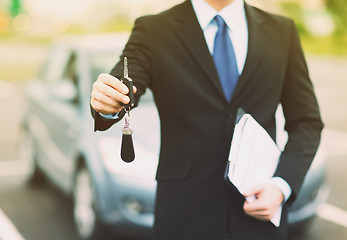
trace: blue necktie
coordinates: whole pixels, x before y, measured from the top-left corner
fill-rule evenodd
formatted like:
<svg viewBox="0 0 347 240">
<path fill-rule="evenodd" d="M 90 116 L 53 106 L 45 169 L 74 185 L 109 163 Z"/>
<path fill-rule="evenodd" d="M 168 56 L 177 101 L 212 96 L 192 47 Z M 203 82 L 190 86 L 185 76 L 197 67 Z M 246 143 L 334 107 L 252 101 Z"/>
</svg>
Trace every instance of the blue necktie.
<svg viewBox="0 0 347 240">
<path fill-rule="evenodd" d="M 232 95 L 237 83 L 239 76 L 237 64 L 234 49 L 228 33 L 228 28 L 222 17 L 217 14 L 214 18 L 218 26 L 218 30 L 215 37 L 214 44 L 213 57 L 216 67 L 221 83 L 226 99 L 230 102 Z"/>
</svg>

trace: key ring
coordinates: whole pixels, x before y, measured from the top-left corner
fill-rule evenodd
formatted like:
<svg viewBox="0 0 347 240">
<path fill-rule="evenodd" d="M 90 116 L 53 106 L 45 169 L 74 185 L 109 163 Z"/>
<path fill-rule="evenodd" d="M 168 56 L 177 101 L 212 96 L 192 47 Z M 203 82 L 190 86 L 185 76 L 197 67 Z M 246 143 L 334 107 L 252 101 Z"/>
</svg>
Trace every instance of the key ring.
<svg viewBox="0 0 347 240">
<path fill-rule="evenodd" d="M 129 128 L 130 124 L 130 112 L 128 108 L 125 108 L 126 115 L 125 118 L 125 127 L 128 128 Z"/>
</svg>

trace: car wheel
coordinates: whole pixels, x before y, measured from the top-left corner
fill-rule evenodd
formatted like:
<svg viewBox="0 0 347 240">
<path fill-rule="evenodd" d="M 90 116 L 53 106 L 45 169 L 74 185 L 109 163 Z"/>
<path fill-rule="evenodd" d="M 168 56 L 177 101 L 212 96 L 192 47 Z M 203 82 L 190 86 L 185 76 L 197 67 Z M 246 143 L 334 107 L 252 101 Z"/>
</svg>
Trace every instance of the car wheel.
<svg viewBox="0 0 347 240">
<path fill-rule="evenodd" d="M 96 197 L 92 182 L 88 171 L 84 166 L 77 171 L 75 178 L 75 182 L 73 195 L 74 203 L 74 218 L 77 231 L 81 239 L 86 240 L 107 239 L 107 233 L 106 229 L 101 222 L 98 216 L 96 209 Z"/>
<path fill-rule="evenodd" d="M 41 184 L 45 182 L 45 178 L 42 172 L 37 165 L 36 158 L 34 143 L 33 137 L 29 132 L 28 130 L 22 130 L 19 137 L 17 149 L 18 158 L 21 163 L 24 170 L 26 174 L 26 179 L 29 184 L 33 185 L 37 185 Z"/>
</svg>

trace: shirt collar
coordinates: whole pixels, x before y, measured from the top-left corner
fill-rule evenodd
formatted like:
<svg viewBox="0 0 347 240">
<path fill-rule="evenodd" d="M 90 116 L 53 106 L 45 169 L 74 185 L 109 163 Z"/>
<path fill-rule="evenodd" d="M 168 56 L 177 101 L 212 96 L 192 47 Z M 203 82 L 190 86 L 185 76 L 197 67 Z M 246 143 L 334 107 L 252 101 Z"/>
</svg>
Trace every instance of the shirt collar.
<svg viewBox="0 0 347 240">
<path fill-rule="evenodd" d="M 232 31 L 237 29 L 240 25 L 240 21 L 245 21 L 245 17 L 244 2 L 243 0 L 235 0 L 231 3 L 222 9 L 218 12 L 206 2 L 203 0 L 191 0 L 197 18 L 200 25 L 203 30 L 207 27 L 216 15 L 220 15 L 223 18 L 227 25 Z"/>
</svg>

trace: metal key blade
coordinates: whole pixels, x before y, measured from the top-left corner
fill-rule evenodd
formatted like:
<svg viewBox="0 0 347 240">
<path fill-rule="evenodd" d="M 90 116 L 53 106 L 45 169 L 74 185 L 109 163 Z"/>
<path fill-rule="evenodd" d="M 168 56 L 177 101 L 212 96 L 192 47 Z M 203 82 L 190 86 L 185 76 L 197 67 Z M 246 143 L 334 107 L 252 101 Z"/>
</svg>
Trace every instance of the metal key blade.
<svg viewBox="0 0 347 240">
<path fill-rule="evenodd" d="M 128 64 L 127 57 L 124 57 L 124 78 L 128 78 Z"/>
</svg>

